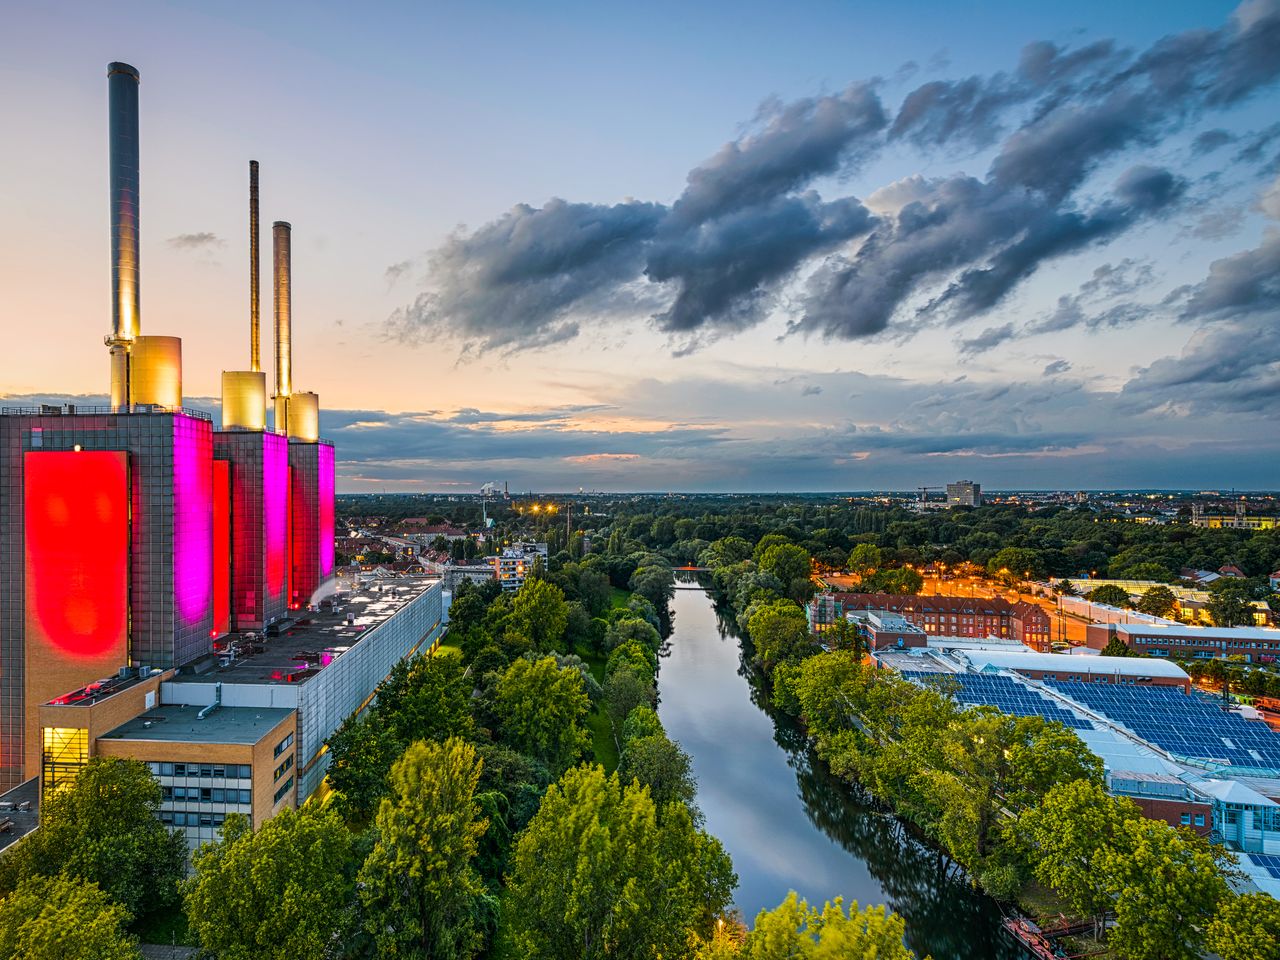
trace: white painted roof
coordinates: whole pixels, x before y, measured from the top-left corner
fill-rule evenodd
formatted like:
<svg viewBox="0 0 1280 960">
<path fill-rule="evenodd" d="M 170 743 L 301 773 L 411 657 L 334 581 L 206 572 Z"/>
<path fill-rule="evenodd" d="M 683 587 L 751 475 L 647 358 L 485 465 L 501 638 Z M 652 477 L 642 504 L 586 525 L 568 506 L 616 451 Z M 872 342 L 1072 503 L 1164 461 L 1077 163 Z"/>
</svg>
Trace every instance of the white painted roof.
<svg viewBox="0 0 1280 960">
<path fill-rule="evenodd" d="M 1082 657 L 1063 654 L 1028 652 L 1008 652 L 988 650 L 957 650 L 957 655 L 965 657 L 977 670 L 988 666 L 995 669 L 1044 671 L 1097 676 L 1155 677 L 1185 681 L 1189 679 L 1186 672 L 1170 661 L 1144 657 Z"/>
</svg>

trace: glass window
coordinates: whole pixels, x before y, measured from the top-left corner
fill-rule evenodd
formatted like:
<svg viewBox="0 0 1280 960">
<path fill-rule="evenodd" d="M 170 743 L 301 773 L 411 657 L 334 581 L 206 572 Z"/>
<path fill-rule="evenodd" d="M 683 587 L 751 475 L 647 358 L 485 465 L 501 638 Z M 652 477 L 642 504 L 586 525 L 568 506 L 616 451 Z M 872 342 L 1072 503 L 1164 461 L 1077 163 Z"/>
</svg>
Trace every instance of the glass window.
<svg viewBox="0 0 1280 960">
<path fill-rule="evenodd" d="M 243 779 L 250 779 L 252 776 L 252 769 L 250 765 L 239 765 L 239 777 Z"/>
<path fill-rule="evenodd" d="M 164 776 L 173 776 L 175 765 L 169 762 L 162 762 L 160 765 L 160 773 Z"/>
<path fill-rule="evenodd" d="M 224 802 L 225 798 L 225 790 L 221 788 L 212 788 L 212 802 L 219 803 Z"/>
<path fill-rule="evenodd" d="M 1187 813 L 1183 813 L 1181 816 L 1181 824 L 1185 826 L 1191 826 L 1191 814 Z"/>
<path fill-rule="evenodd" d="M 1205 814 L 1196 814 L 1194 818 L 1195 822 L 1195 826 L 1201 827 L 1205 826 Z"/>
<path fill-rule="evenodd" d="M 242 789 L 238 791 L 239 804 L 251 804 L 251 792 L 248 790 Z"/>
<path fill-rule="evenodd" d="M 225 767 L 216 765 L 213 767 L 213 771 L 212 775 L 215 777 L 223 777 L 226 775 L 226 771 Z"/>
</svg>

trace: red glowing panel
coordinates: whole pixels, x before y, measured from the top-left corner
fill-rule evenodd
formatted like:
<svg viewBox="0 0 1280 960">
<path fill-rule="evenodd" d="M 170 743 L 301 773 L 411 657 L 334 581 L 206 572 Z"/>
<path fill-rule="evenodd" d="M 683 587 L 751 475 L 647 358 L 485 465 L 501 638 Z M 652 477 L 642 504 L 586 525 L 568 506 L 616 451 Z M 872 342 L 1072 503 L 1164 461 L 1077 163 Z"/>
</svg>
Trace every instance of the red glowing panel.
<svg viewBox="0 0 1280 960">
<path fill-rule="evenodd" d="M 287 599 L 289 567 L 289 547 L 290 473 L 287 438 L 276 435 L 265 435 L 263 447 L 263 501 L 265 552 L 265 575 L 267 596 L 273 604 Z"/>
<path fill-rule="evenodd" d="M 24 494 L 26 617 L 28 644 L 46 645 L 67 658 L 89 660 L 121 653 L 126 645 L 128 624 L 127 601 L 129 528 L 129 493 L 127 455 L 120 451 L 29 451 L 24 454 Z"/>
<path fill-rule="evenodd" d="M 213 524 L 214 528 L 213 585 L 214 590 L 213 609 L 213 636 L 219 636 L 230 632 L 231 582 L 231 542 L 232 538 L 230 501 L 231 497 L 230 464 L 224 460 L 213 460 Z"/>
</svg>

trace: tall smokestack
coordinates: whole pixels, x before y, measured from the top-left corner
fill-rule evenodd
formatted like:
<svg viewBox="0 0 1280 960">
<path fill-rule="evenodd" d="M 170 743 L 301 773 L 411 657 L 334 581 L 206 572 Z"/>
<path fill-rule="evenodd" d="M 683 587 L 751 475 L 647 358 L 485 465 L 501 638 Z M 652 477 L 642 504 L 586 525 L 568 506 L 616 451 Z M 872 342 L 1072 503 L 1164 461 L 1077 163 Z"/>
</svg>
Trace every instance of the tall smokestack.
<svg viewBox="0 0 1280 960">
<path fill-rule="evenodd" d="M 109 93 L 109 171 L 112 241 L 113 322 L 111 335 L 105 339 L 111 355 L 111 403 L 114 410 L 126 407 L 131 403 L 130 347 L 140 330 L 139 155 L 138 87 L 141 76 L 135 68 L 125 63 L 113 62 L 108 65 Z"/>
<path fill-rule="evenodd" d="M 276 221 L 273 225 L 274 297 L 276 375 L 275 386 L 275 432 L 283 434 L 288 434 L 288 400 L 292 392 L 291 369 L 291 323 L 290 300 L 291 268 L 291 226 L 288 222 Z"/>
<path fill-rule="evenodd" d="M 250 370 L 254 372 L 260 371 L 260 295 L 259 244 L 259 162 L 252 159 L 249 163 L 250 187 L 250 317 Z"/>
</svg>

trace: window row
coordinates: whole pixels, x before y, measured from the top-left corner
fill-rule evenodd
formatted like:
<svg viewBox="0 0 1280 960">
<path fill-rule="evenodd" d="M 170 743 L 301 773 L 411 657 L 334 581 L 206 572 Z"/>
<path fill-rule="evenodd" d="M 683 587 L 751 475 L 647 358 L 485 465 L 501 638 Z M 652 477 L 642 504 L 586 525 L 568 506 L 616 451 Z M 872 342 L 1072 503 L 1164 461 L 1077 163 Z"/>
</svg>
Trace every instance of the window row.
<svg viewBox="0 0 1280 960">
<path fill-rule="evenodd" d="M 275 793 L 273 802 L 277 803 L 292 789 L 294 781 L 294 777 L 290 777 Z"/>
<path fill-rule="evenodd" d="M 246 789 L 198 787 L 162 786 L 162 798 L 166 801 L 172 801 L 181 800 L 205 802 L 251 804 L 251 791 Z"/>
<path fill-rule="evenodd" d="M 294 737 L 292 733 L 289 733 L 274 749 L 274 757 L 278 758 L 280 755 L 292 745 L 294 741 Z"/>
<path fill-rule="evenodd" d="M 190 776 L 252 779 L 252 769 L 250 765 L 222 764 L 213 765 L 207 764 L 159 762 L 150 762 L 148 765 L 153 775 L 160 776 Z"/>
<path fill-rule="evenodd" d="M 225 821 L 226 813 L 202 813 L 174 811 L 160 811 L 160 821 L 166 825 L 179 826 L 187 826 L 222 827 Z"/>
<path fill-rule="evenodd" d="M 274 781 L 278 782 L 285 773 L 293 767 L 294 761 L 294 754 L 290 754 L 274 771 Z"/>
</svg>

